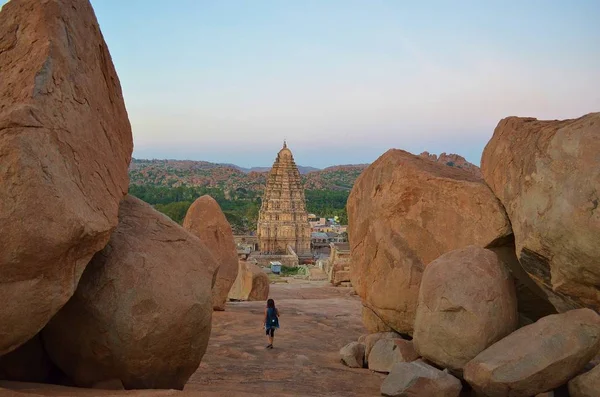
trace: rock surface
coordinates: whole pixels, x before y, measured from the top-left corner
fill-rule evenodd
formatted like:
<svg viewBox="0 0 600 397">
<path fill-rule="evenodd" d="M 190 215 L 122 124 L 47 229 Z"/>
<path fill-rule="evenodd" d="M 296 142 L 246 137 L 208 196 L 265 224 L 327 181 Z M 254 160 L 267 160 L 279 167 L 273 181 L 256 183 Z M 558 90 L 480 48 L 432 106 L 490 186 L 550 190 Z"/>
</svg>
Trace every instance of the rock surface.
<svg viewBox="0 0 600 397">
<path fill-rule="evenodd" d="M 89 1 L 73 0 L 15 0 L 3 5 L 0 16 L 0 145 L 0 278 L 2 282 L 0 288 L 0 323 L 12 326 L 0 328 L 0 354 L 5 354 L 34 337 L 72 295 L 83 271 L 93 255 L 104 247 L 117 223 L 118 205 L 126 193 L 129 182 L 127 172 L 132 150 L 132 136 L 119 81 Z"/>
<path fill-rule="evenodd" d="M 363 368 L 364 364 L 365 352 L 365 348 L 364 344 L 357 342 L 351 342 L 345 346 L 340 349 L 340 357 L 342 362 L 347 366 L 353 368 Z"/>
<path fill-rule="evenodd" d="M 578 309 L 563 313 L 545 317 L 530 325 L 521 328 L 485 350 L 467 364 L 464 369 L 464 377 L 473 387 L 477 391 L 491 397 L 510 396 L 533 396 L 539 393 L 554 389 L 563 384 L 576 375 L 600 350 L 600 316 L 590 309 Z"/>
<path fill-rule="evenodd" d="M 425 266 L 444 253 L 471 245 L 483 247 L 511 233 L 509 221 L 501 205 L 487 185 L 480 179 L 466 171 L 430 161 L 400 150 L 389 150 L 363 172 L 356 182 L 348 199 L 349 231 L 351 251 L 351 274 L 352 284 L 364 303 L 374 314 L 371 319 L 380 319 L 384 324 L 401 333 L 412 333 L 421 278 Z M 374 326 L 381 329 L 377 321 L 364 324 L 372 331 Z"/>
<path fill-rule="evenodd" d="M 600 397 L 600 366 L 597 366 L 585 373 L 578 376 L 569 382 L 568 387 L 569 392 L 571 397 Z"/>
<path fill-rule="evenodd" d="M 480 168 L 473 164 L 469 162 L 463 157 L 459 155 L 455 154 L 448 154 L 444 152 L 439 155 L 431 154 L 426 151 L 419 154 L 419 156 L 435 162 L 443 164 L 447 166 L 460 168 L 482 179 L 482 174 Z"/>
<path fill-rule="evenodd" d="M 239 269 L 237 277 L 229 293 L 229 299 L 234 300 L 248 301 L 267 300 L 269 295 L 269 291 L 270 281 L 268 275 L 262 271 L 260 267 L 252 263 L 244 261 L 239 261 Z"/>
<path fill-rule="evenodd" d="M 372 348 L 368 357 L 368 368 L 373 371 L 385 373 L 389 373 L 394 364 L 400 362 L 412 362 L 419 358 L 419 354 L 415 350 L 412 341 L 409 341 L 399 338 L 393 339 L 380 339 Z"/>
<path fill-rule="evenodd" d="M 206 195 L 195 200 L 188 210 L 183 223 L 183 227 L 202 241 L 209 249 L 217 261 L 219 267 L 213 290 L 213 309 L 218 310 L 224 310 L 227 300 L 228 294 L 238 274 L 238 262 L 237 251 L 231 227 L 217 202 L 211 197 Z"/>
<path fill-rule="evenodd" d="M 136 197 L 128 196 L 120 203 L 119 224 L 106 247 L 94 257 L 84 273 L 74 296 L 58 313 L 44 329 L 42 334 L 45 346 L 52 360 L 79 386 L 88 387 L 103 381 L 118 379 L 126 389 L 165 388 L 182 389 L 185 383 L 198 367 L 206 349 L 211 329 L 212 302 L 211 285 L 216 269 L 215 259 L 201 241 Z"/>
<path fill-rule="evenodd" d="M 560 311 L 586 306 L 600 311 L 600 269 L 598 262 L 600 247 L 597 240 L 600 233 L 600 158 L 598 154 L 600 150 L 600 113 L 592 113 L 575 120 L 553 121 L 541 121 L 530 118 L 509 117 L 500 121 L 482 156 L 482 171 L 486 181 L 503 204 L 511 220 L 514 232 L 518 259 L 523 267 L 536 282 L 545 289 L 555 307 Z"/>
<path fill-rule="evenodd" d="M 420 361 L 408 363 L 400 363 L 394 364 L 390 373 L 381 386 L 381 393 L 383 396 L 396 397 L 407 397 L 411 396 L 428 397 L 458 397 L 462 388 L 461 382 L 456 378 L 448 373 L 437 369 Z"/>
<path fill-rule="evenodd" d="M 513 279 L 505 266 L 494 252 L 480 247 L 472 246 L 447 253 L 430 263 L 425 270 L 421 285 L 414 332 L 415 349 L 425 358 L 444 368 L 461 372 L 465 364 L 491 345 L 514 331 L 518 324 L 516 292 Z"/>
<path fill-rule="evenodd" d="M 369 334 L 364 336 L 362 343 L 366 344 L 365 345 L 365 358 L 367 362 L 371 351 L 374 346 L 379 340 L 386 339 L 395 339 L 400 338 L 400 335 L 394 332 L 379 332 L 377 333 Z"/>
</svg>

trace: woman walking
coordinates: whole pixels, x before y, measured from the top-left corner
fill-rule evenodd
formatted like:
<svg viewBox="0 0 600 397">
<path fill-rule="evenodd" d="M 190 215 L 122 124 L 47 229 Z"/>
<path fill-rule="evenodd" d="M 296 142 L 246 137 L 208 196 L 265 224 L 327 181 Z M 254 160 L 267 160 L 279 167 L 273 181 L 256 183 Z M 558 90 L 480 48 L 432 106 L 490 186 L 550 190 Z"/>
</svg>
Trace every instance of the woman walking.
<svg viewBox="0 0 600 397">
<path fill-rule="evenodd" d="M 279 319 L 278 321 L 279 314 L 278 310 L 275 306 L 275 303 L 273 299 L 268 299 L 266 308 L 265 313 L 264 324 L 269 344 L 265 347 L 268 349 L 273 349 L 273 344 L 275 329 L 279 327 Z"/>
</svg>

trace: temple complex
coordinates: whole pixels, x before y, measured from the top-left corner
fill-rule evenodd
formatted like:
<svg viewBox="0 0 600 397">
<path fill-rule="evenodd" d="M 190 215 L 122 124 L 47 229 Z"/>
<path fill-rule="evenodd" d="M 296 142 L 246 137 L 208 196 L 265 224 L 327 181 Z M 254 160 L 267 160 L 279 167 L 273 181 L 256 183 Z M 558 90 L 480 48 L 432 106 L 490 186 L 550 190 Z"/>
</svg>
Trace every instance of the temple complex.
<svg viewBox="0 0 600 397">
<path fill-rule="evenodd" d="M 269 174 L 258 219 L 257 232 L 259 243 L 259 249 L 262 254 L 288 254 L 288 246 L 292 248 L 298 256 L 306 256 L 311 255 L 310 246 L 311 234 L 306 207 L 304 190 L 299 171 L 294 161 L 292 154 L 284 141 L 284 147 L 280 150 Z"/>
</svg>

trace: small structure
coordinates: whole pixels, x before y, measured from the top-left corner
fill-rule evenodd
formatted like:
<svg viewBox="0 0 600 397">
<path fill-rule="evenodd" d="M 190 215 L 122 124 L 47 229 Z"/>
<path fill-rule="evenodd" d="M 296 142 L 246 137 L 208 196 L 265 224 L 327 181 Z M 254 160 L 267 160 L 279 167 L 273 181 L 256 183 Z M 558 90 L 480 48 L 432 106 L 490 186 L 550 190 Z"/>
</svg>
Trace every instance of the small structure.
<svg viewBox="0 0 600 397">
<path fill-rule="evenodd" d="M 270 268 L 273 274 L 280 274 L 282 265 L 281 262 L 276 261 L 272 261 L 271 263 L 270 261 Z"/>
<path fill-rule="evenodd" d="M 314 232 L 312 233 L 311 234 L 311 246 L 313 249 L 325 247 L 329 246 L 330 240 L 329 242 L 329 237 L 326 233 L 318 232 Z"/>
<path fill-rule="evenodd" d="M 328 276 L 329 281 L 335 286 L 344 285 L 350 285 L 350 249 L 348 243 L 330 243 L 331 253 L 329 259 L 324 263 L 325 269 L 324 269 Z"/>
</svg>

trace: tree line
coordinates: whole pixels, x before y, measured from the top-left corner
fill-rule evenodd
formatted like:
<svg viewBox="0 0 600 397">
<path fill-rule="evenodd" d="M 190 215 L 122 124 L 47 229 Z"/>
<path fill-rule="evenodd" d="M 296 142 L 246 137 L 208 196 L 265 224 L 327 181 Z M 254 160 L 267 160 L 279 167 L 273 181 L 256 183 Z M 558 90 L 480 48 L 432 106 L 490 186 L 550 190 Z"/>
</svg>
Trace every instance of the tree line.
<svg viewBox="0 0 600 397">
<path fill-rule="evenodd" d="M 194 187 L 186 186 L 172 187 L 158 186 L 146 184 L 142 185 L 132 184 L 129 189 L 129 193 L 152 205 L 156 209 L 180 224 L 182 223 L 188 209 L 195 200 L 201 196 L 207 194 L 214 198 L 220 206 L 236 234 L 244 234 L 255 230 L 261 203 L 261 193 L 241 188 L 232 191 L 211 187 Z M 307 211 L 322 217 L 331 218 L 338 215 L 341 224 L 347 224 L 346 203 L 349 195 L 349 191 L 311 190 L 306 190 Z"/>
</svg>

